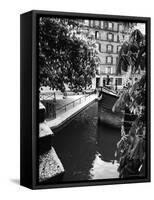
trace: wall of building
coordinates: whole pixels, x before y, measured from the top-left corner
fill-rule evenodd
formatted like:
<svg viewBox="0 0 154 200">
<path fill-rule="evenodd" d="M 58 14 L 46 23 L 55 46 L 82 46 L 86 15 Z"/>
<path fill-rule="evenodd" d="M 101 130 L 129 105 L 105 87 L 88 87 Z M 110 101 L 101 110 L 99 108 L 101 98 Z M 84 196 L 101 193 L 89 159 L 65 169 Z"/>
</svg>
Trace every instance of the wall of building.
<svg viewBox="0 0 154 200">
<path fill-rule="evenodd" d="M 97 74 L 96 78 L 100 80 L 95 81 L 95 84 L 99 82 L 99 85 L 102 86 L 103 84 L 103 79 L 105 80 L 108 74 L 110 76 L 111 80 L 110 84 L 115 85 L 115 81 L 118 77 L 118 83 L 119 83 L 123 84 L 123 80 L 121 81 L 120 79 L 124 79 L 125 75 L 117 76 L 116 72 L 117 72 L 118 57 L 121 46 L 123 42 L 129 39 L 129 32 L 127 31 L 127 27 L 122 23 L 105 21 L 91 20 L 85 20 L 85 30 L 89 30 L 88 31 L 91 35 L 92 39 L 96 41 L 98 49 L 98 56 L 100 60 L 99 66 L 98 66 L 97 70 Z M 121 89 L 121 85 L 117 86 Z M 98 84 L 97 85 L 96 87 L 98 87 Z"/>
</svg>

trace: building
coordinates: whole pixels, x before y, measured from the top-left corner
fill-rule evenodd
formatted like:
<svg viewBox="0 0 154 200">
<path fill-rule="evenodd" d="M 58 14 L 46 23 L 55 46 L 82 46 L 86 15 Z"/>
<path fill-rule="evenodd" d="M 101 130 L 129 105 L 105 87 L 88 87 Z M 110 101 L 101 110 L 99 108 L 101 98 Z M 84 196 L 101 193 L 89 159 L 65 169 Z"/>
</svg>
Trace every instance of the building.
<svg viewBox="0 0 154 200">
<path fill-rule="evenodd" d="M 121 89 L 123 84 L 124 84 L 125 78 L 125 74 L 119 75 L 117 75 L 118 54 L 119 54 L 120 49 L 123 42 L 128 40 L 130 35 L 129 26 L 121 22 L 115 22 L 96 20 L 84 20 L 83 24 L 84 24 L 83 28 L 85 33 L 89 33 L 89 37 L 90 37 L 95 40 L 97 46 L 99 61 L 99 66 L 96 71 L 96 77 L 94 81 L 93 79 L 93 88 L 96 88 L 107 84 L 111 86 L 114 90 L 117 84 L 117 89 Z"/>
</svg>

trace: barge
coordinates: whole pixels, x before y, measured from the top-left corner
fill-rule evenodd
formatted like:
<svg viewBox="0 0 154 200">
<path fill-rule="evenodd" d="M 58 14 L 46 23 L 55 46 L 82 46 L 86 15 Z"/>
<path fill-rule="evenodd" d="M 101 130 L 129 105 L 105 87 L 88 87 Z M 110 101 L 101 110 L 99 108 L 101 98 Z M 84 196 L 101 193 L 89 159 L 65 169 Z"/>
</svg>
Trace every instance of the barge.
<svg viewBox="0 0 154 200">
<path fill-rule="evenodd" d="M 121 112 L 113 112 L 112 109 L 115 103 L 119 97 L 119 95 L 114 91 L 113 91 L 106 87 L 102 87 L 101 90 L 100 94 L 98 98 L 98 118 L 99 122 L 101 122 L 117 128 L 121 128 L 122 123 L 123 113 Z"/>
</svg>

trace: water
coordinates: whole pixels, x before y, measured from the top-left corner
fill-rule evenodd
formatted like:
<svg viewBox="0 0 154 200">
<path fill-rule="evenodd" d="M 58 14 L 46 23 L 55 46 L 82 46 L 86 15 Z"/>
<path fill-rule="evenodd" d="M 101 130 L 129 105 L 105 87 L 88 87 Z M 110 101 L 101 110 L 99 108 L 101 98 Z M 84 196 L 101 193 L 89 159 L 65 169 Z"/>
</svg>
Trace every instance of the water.
<svg viewBox="0 0 154 200">
<path fill-rule="evenodd" d="M 56 134 L 53 138 L 53 145 L 65 169 L 65 173 L 63 177 L 62 182 L 75 181 L 83 181 L 97 179 L 101 179 L 118 178 L 119 175 L 117 171 L 118 164 L 115 159 L 114 155 L 116 148 L 116 144 L 120 138 L 120 130 L 111 128 L 97 122 L 98 119 L 97 114 L 97 102 L 95 102 L 75 117 L 69 124 Z"/>
</svg>

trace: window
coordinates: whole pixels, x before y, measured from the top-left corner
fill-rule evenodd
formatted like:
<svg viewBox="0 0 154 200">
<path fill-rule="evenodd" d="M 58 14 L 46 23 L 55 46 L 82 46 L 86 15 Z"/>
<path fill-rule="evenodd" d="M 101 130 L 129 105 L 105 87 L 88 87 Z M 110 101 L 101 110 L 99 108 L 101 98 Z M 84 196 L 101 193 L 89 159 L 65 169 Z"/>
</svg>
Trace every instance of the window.
<svg viewBox="0 0 154 200">
<path fill-rule="evenodd" d="M 121 46 L 117 46 L 117 53 L 119 53 L 121 48 Z"/>
<path fill-rule="evenodd" d="M 113 46 L 111 45 L 107 45 L 107 52 L 113 52 Z"/>
<path fill-rule="evenodd" d="M 111 67 L 107 67 L 107 73 L 110 74 L 111 74 Z"/>
<path fill-rule="evenodd" d="M 95 39 L 99 39 L 99 31 L 95 31 Z"/>
<path fill-rule="evenodd" d="M 106 62 L 107 64 L 111 64 L 112 62 L 112 56 L 107 56 L 106 58 Z"/>
<path fill-rule="evenodd" d="M 108 39 L 109 41 L 113 41 L 113 34 L 112 33 L 108 33 Z"/>
<path fill-rule="evenodd" d="M 106 74 L 111 74 L 111 67 L 106 67 Z"/>
<path fill-rule="evenodd" d="M 122 78 L 116 78 L 117 85 L 122 85 Z"/>
<path fill-rule="evenodd" d="M 114 74 L 115 72 L 115 68 L 116 70 L 115 66 L 112 66 L 111 73 Z"/>
<path fill-rule="evenodd" d="M 103 21 L 100 22 L 101 28 L 103 28 Z"/>
<path fill-rule="evenodd" d="M 88 26 L 89 26 L 89 20 L 84 20 L 85 25 Z"/>
<path fill-rule="evenodd" d="M 99 51 L 102 52 L 103 52 L 103 44 L 99 44 Z"/>
<path fill-rule="evenodd" d="M 96 68 L 96 74 L 99 75 L 100 75 L 100 66 Z"/>
<path fill-rule="evenodd" d="M 113 28 L 113 23 L 109 22 L 108 25 L 108 29 L 112 30 Z"/>
<path fill-rule="evenodd" d="M 104 29 L 107 29 L 108 27 L 108 22 L 104 22 Z"/>
<path fill-rule="evenodd" d="M 116 65 L 118 65 L 119 59 L 120 58 L 116 57 Z"/>
<path fill-rule="evenodd" d="M 123 32 L 123 28 L 122 24 L 120 24 L 118 25 L 120 33 L 122 30 Z"/>
<path fill-rule="evenodd" d="M 99 21 L 97 19 L 95 22 L 95 26 L 99 26 Z"/>
<path fill-rule="evenodd" d="M 113 78 L 111 76 L 110 81 L 111 86 L 113 83 Z"/>
<path fill-rule="evenodd" d="M 100 51 L 100 45 L 101 44 L 97 43 L 95 45 L 96 50 L 99 51 Z"/>
<path fill-rule="evenodd" d="M 103 40 L 104 39 L 103 36 L 103 32 L 100 32 L 100 39 Z"/>
<path fill-rule="evenodd" d="M 92 20 L 90 20 L 90 26 L 93 27 L 94 23 L 94 21 Z"/>
</svg>

